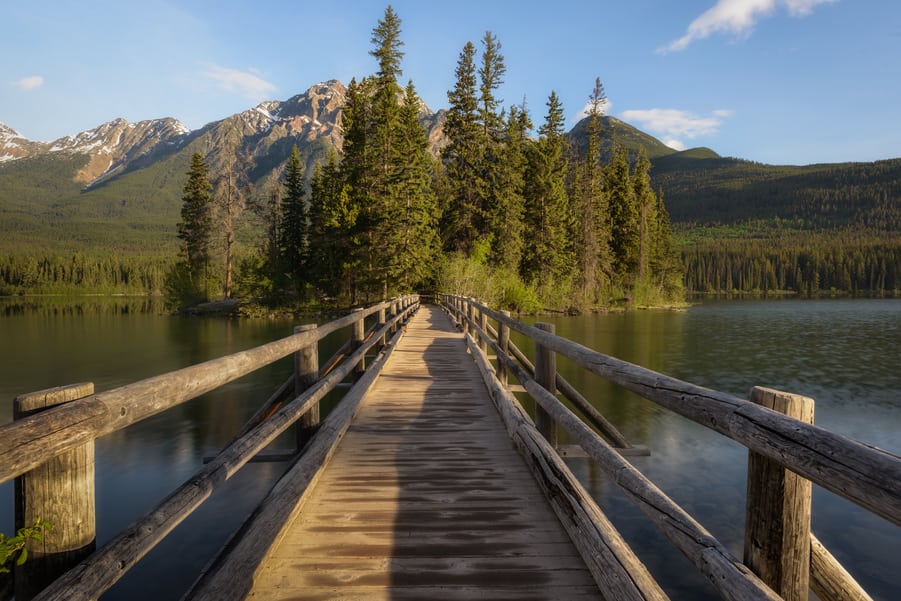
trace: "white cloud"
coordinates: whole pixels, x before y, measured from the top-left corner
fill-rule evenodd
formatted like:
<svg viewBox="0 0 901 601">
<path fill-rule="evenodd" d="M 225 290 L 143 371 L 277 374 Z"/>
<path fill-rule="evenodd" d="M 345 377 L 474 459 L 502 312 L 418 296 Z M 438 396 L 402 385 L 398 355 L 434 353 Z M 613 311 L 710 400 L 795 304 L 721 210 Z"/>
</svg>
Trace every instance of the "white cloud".
<svg viewBox="0 0 901 601">
<path fill-rule="evenodd" d="M 591 101 L 588 101 L 582 108 L 581 110 L 577 112 L 573 120 L 574 122 L 578 122 L 585 118 L 589 115 L 589 111 L 591 107 Z M 612 110 L 613 104 L 608 98 L 605 104 L 601 107 L 601 111 L 602 115 L 610 115 Z"/>
<path fill-rule="evenodd" d="M 721 109 L 714 110 L 709 116 L 699 116 L 689 112 L 677 109 L 665 109 L 656 108 L 643 110 L 628 110 L 621 113 L 620 117 L 626 122 L 639 124 L 641 128 L 657 135 L 663 136 L 666 145 L 678 150 L 684 150 L 686 146 L 683 140 L 712 135 L 717 133 L 724 119 L 732 114 L 731 110 Z"/>
<path fill-rule="evenodd" d="M 690 24 L 684 36 L 659 49 L 659 53 L 679 52 L 695 41 L 706 38 L 715 33 L 730 33 L 738 37 L 748 36 L 760 19 L 769 16 L 780 8 L 784 8 L 791 16 L 800 17 L 809 15 L 815 7 L 821 4 L 830 3 L 837 0 L 717 0 L 716 4 L 698 17 Z"/>
<path fill-rule="evenodd" d="M 231 93 L 239 93 L 252 100 L 265 100 L 268 95 L 276 90 L 276 86 L 260 77 L 253 70 L 241 71 L 215 65 L 211 65 L 203 75 L 214 81 L 219 89 Z"/>
<path fill-rule="evenodd" d="M 43 76 L 38 75 L 34 75 L 26 77 L 12 83 L 14 86 L 22 90 L 31 90 L 39 88 L 43 85 L 44 81 Z"/>
</svg>

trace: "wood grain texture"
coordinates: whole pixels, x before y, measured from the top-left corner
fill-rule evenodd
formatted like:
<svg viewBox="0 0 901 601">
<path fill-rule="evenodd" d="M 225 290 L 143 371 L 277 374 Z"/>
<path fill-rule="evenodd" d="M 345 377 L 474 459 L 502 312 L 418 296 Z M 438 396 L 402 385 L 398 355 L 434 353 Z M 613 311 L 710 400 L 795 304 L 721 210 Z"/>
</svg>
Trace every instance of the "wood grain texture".
<svg viewBox="0 0 901 601">
<path fill-rule="evenodd" d="M 406 334 L 395 350 L 300 513 L 267 557 L 248 599 L 571 599 L 598 598 L 598 591 L 586 567 L 508 437 L 474 363 L 468 358 L 464 341 L 443 311 L 424 306 L 408 325 Z"/>
</svg>

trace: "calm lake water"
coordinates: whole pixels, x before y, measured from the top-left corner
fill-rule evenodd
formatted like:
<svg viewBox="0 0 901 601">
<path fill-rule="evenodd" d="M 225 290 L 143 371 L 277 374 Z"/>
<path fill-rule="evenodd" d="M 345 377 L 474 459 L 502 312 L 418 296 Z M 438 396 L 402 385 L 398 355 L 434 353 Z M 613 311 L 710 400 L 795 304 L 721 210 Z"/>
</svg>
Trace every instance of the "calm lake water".
<svg viewBox="0 0 901 601">
<path fill-rule="evenodd" d="M 681 312 L 650 311 L 577 317 L 540 318 L 555 323 L 558 333 L 600 351 L 700 385 L 745 397 L 752 386 L 763 385 L 815 398 L 817 424 L 898 454 L 901 448 L 901 300 L 784 300 L 708 302 Z M 17 394 L 74 382 L 93 381 L 98 392 L 254 346 L 290 334 L 294 323 L 173 318 L 161 314 L 156 304 L 141 300 L 100 300 L 85 302 L 0 300 L 0 425 L 10 421 L 12 400 Z M 203 456 L 219 451 L 273 389 L 291 373 L 290 359 L 212 393 L 96 442 L 98 541 L 100 545 L 146 512 L 199 469 Z M 572 367 L 561 359 L 557 367 L 634 443 L 648 446 L 651 456 L 631 458 L 634 464 L 740 557 L 742 540 L 747 452 L 740 445 Z M 213 554 L 282 474 L 283 463 L 249 464 L 114 587 L 103 599 L 177 599 Z M 901 530 L 814 486 L 813 531 L 877 600 L 901 599 Z M 572 458 L 568 462 L 673 599 L 712 599 L 717 598 L 689 564 L 590 461 Z M 0 532 L 12 531 L 12 484 L 0 484 Z M 339 342 L 332 340 L 321 351 L 326 357 Z M 288 439 L 275 446 L 290 447 Z"/>
</svg>

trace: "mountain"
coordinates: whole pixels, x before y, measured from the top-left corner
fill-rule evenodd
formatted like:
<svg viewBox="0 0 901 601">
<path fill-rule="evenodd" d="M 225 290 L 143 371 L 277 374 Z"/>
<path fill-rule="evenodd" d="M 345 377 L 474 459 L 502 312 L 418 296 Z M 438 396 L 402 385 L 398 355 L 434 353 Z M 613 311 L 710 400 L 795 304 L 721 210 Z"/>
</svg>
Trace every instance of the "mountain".
<svg viewBox="0 0 901 601">
<path fill-rule="evenodd" d="M 269 101 L 193 131 L 171 118 L 129 123 L 119 118 L 82 133 L 49 142 L 28 141 L 12 128 L 0 122 L 0 252 L 20 252 L 22 248 L 40 247 L 43 252 L 65 253 L 114 249 L 118 252 L 172 254 L 176 248 L 175 225 L 179 219 L 181 191 L 192 153 L 203 153 L 214 174 L 227 158 L 223 149 L 231 149 L 248 162 L 250 178 L 259 194 L 265 194 L 269 182 L 281 171 L 293 145 L 298 145 L 308 175 L 330 150 L 342 147 L 341 113 L 347 88 L 339 81 L 333 80 L 317 84 L 285 101 Z M 862 221 L 900 230 L 898 200 L 901 195 L 901 160 L 835 165 L 775 166 L 722 157 L 708 147 L 676 151 L 657 139 L 613 117 L 605 116 L 602 123 L 608 149 L 614 141 L 634 151 L 643 146 L 652 160 L 652 184 L 663 191 L 674 225 L 728 225 L 751 220 L 788 219 L 809 227 L 839 227 Z M 432 152 L 436 155 L 446 142 L 443 129 L 447 111 L 433 112 L 423 104 L 419 116 L 428 133 Z M 567 135 L 574 148 L 583 148 L 587 140 L 587 119 L 577 123 Z"/>
<path fill-rule="evenodd" d="M 330 149 L 342 148 L 341 112 L 345 102 L 346 88 L 339 80 L 322 82 L 285 101 L 267 101 L 242 112 L 191 131 L 175 119 L 160 119 L 131 124 L 119 118 L 88 131 L 49 142 L 36 142 L 25 139 L 13 129 L 0 123 L 0 252 L 38 244 L 47 250 L 65 252 L 110 247 L 140 253 L 149 248 L 170 253 L 175 247 L 175 225 L 179 219 L 181 190 L 192 153 L 201 152 L 214 172 L 226 159 L 222 149 L 232 149 L 249 162 L 249 177 L 258 190 L 266 190 L 267 184 L 283 167 L 293 145 L 297 145 L 306 166 L 306 176 L 311 175 L 315 164 L 325 158 Z M 420 118 L 428 132 L 431 148 L 436 154 L 445 143 L 443 132 L 445 111 L 434 112 L 422 104 Z"/>
</svg>

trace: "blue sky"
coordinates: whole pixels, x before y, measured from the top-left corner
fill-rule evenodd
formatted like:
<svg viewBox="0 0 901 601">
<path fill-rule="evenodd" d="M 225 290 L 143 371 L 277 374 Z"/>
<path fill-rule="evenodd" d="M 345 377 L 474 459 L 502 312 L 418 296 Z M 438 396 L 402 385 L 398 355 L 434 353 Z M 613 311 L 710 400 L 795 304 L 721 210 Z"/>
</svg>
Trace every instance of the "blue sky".
<svg viewBox="0 0 901 601">
<path fill-rule="evenodd" d="M 856 161 L 901 157 L 901 7 L 899 0 L 458 0 L 440 3 L 423 0 L 397 0 L 391 3 L 402 21 L 404 83 L 410 78 L 431 109 L 445 108 L 459 53 L 467 40 L 479 45 L 486 29 L 496 34 L 506 59 L 507 75 L 499 94 L 507 106 L 526 101 L 536 125 L 544 119 L 548 94 L 556 90 L 572 126 L 599 76 L 610 101 L 607 111 L 676 147 L 709 146 L 721 154 L 775 164 Z M 262 3 L 229 0 L 53 1 L 3 2 L 0 14 L 0 120 L 29 139 L 47 141 L 89 129 L 120 116 L 131 121 L 173 116 L 193 129 L 251 107 L 266 99 L 284 100 L 325 79 L 348 80 L 375 72 L 369 36 L 389 2 L 365 0 L 272 0 Z"/>
</svg>

